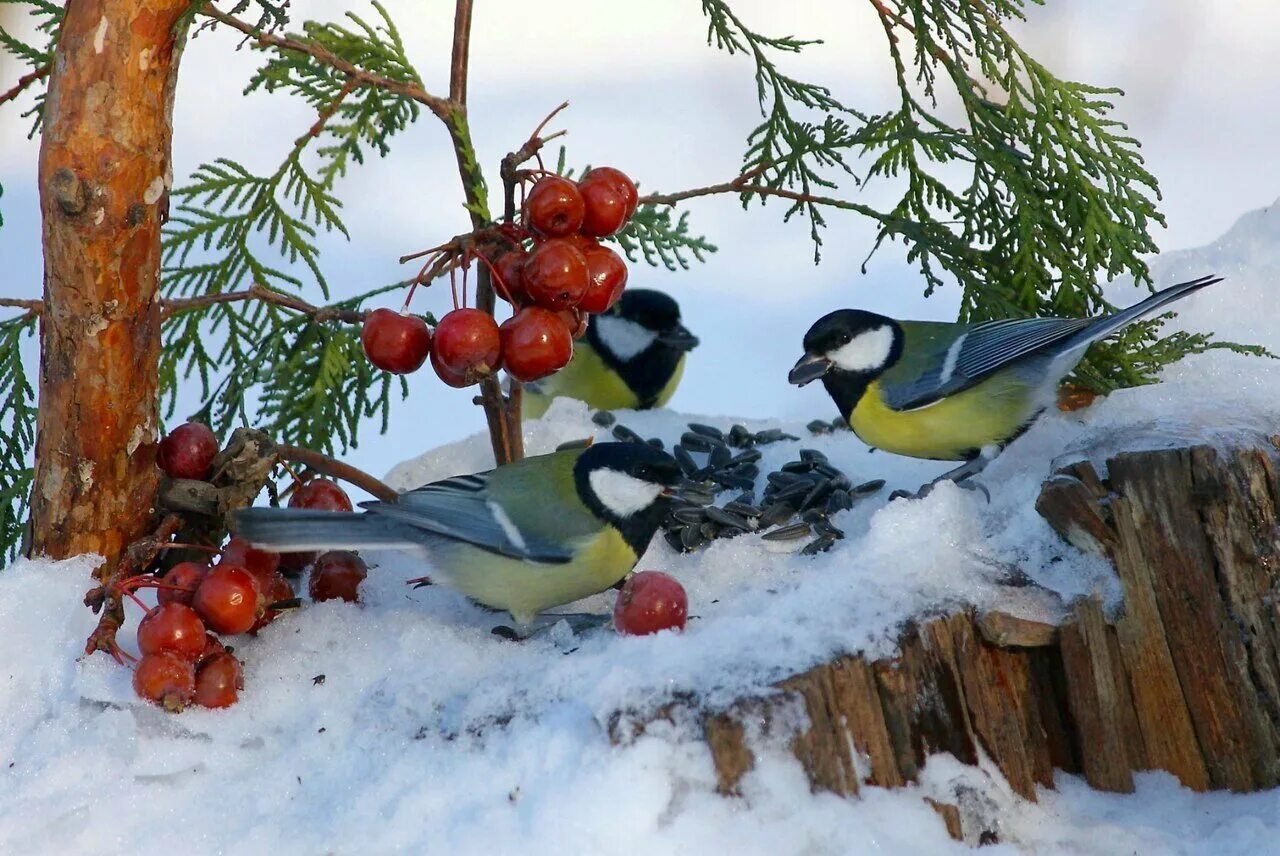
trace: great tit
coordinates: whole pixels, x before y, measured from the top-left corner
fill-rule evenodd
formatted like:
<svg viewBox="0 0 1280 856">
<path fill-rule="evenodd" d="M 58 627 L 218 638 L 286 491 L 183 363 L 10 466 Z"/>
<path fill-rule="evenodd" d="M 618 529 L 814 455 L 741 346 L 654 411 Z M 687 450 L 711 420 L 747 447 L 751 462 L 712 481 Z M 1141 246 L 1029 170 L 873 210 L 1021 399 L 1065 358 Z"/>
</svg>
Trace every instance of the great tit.
<svg viewBox="0 0 1280 856">
<path fill-rule="evenodd" d="M 367 511 L 351 513 L 264 507 L 244 509 L 236 514 L 237 533 L 254 545 L 284 552 L 336 549 L 383 548 L 426 552 L 431 562 L 430 578 L 489 607 L 508 611 L 519 625 L 528 627 L 542 611 L 606 590 L 631 572 L 669 510 L 667 498 L 681 479 L 681 470 L 672 456 L 647 444 L 606 442 L 529 458 L 485 472 L 446 479 L 405 493 L 393 502 L 371 501 L 360 504 Z"/>
<path fill-rule="evenodd" d="M 903 321 L 860 310 L 837 310 L 816 321 L 803 338 L 805 353 L 790 372 L 788 381 L 801 386 L 819 378 L 854 432 L 868 445 L 905 456 L 942 460 L 962 460 L 966 463 L 936 479 L 960 481 L 979 472 L 1054 402 L 1059 382 L 1080 362 L 1089 346 L 1143 317 L 1221 279 L 1204 277 L 1169 287 L 1124 310 L 1097 318 L 1021 318 L 973 324 Z"/>
<path fill-rule="evenodd" d="M 563 396 L 578 399 L 597 409 L 649 409 L 663 406 L 673 395 L 683 373 L 687 353 L 698 345 L 698 340 L 682 325 L 678 303 L 669 296 L 655 290 L 634 289 L 625 291 L 617 304 L 607 312 L 591 317 L 586 335 L 575 345 L 574 357 L 566 367 L 554 375 L 525 387 L 523 414 L 534 419 L 544 414 L 554 397 Z"/>
</svg>

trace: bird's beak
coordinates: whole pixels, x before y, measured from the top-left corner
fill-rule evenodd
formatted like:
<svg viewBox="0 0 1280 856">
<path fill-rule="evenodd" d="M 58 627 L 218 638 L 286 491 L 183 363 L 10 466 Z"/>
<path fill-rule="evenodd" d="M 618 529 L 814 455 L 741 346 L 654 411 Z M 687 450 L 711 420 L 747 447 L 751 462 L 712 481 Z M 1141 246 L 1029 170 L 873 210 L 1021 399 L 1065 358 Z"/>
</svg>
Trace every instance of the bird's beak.
<svg viewBox="0 0 1280 856">
<path fill-rule="evenodd" d="M 682 325 L 677 325 L 676 327 L 659 335 L 657 341 L 667 346 L 680 351 L 691 351 L 699 345 L 699 339 L 695 336 Z"/>
<path fill-rule="evenodd" d="M 798 361 L 788 375 L 789 382 L 798 386 L 802 386 L 820 378 L 831 369 L 832 363 L 827 357 L 820 355 L 806 354 Z"/>
</svg>

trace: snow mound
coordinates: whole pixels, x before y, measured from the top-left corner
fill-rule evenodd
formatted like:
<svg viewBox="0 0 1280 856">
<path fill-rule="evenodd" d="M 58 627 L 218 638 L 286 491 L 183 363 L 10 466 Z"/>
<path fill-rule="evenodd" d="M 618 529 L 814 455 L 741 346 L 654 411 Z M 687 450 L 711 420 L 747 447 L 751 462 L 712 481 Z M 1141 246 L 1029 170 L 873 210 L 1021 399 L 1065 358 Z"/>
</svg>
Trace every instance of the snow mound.
<svg viewBox="0 0 1280 856">
<path fill-rule="evenodd" d="M 489 633 L 504 620 L 439 587 L 411 590 L 403 580 L 431 573 L 430 565 L 400 554 L 372 554 L 364 604 L 311 604 L 235 645 L 246 663 L 246 691 L 233 709 L 168 715 L 134 698 L 129 673 L 102 655 L 77 659 L 94 620 L 80 605 L 94 560 L 20 562 L 0 575 L 0 678 L 0 852 L 159 853 L 181 846 L 201 852 L 372 852 L 413 851 L 566 853 L 702 852 L 731 846 L 744 853 L 837 852 L 943 853 L 958 849 L 920 796 L 964 785 L 1001 818 L 1002 840 L 1051 852 L 1137 852 L 1264 851 L 1280 832 L 1280 795 L 1192 796 L 1163 775 L 1141 776 L 1136 796 L 1097 795 L 1069 776 L 1036 806 L 1018 800 L 995 778 L 935 757 L 921 785 L 895 794 L 868 788 L 857 802 L 813 794 L 779 736 L 764 740 L 740 801 L 717 798 L 712 760 L 691 723 L 651 725 L 640 737 L 615 746 L 609 728 L 617 712 L 640 717 L 675 698 L 712 708 L 765 691 L 777 680 L 844 652 L 888 655 L 903 623 L 919 616 L 997 604 L 1028 616 L 1053 620 L 1077 597 L 1095 592 L 1114 602 L 1119 587 L 1109 565 L 1065 547 L 1033 510 L 1040 483 L 1057 465 L 1087 457 L 1100 462 L 1119 449 L 1253 441 L 1280 422 L 1280 364 L 1216 351 L 1180 365 L 1158 386 L 1116 393 L 1083 413 L 1047 415 L 981 476 L 992 498 L 944 485 L 923 501 L 886 503 L 891 489 L 918 487 L 944 466 L 872 453 L 849 432 L 810 437 L 802 425 L 665 412 L 618 413 L 622 424 L 671 445 L 689 422 L 783 428 L 804 439 L 763 446 L 762 473 L 795 458 L 800 448 L 818 448 L 855 481 L 884 478 L 888 486 L 832 521 L 848 534 L 828 553 L 811 557 L 780 551 L 750 534 L 681 556 L 657 538 L 639 567 L 666 570 L 686 585 L 694 618 L 685 633 L 638 638 L 560 632 L 515 645 Z M 1274 283 L 1280 271 L 1280 212 L 1272 208 L 1246 218 L 1209 248 L 1160 258 L 1154 268 L 1158 284 L 1215 271 L 1229 280 L 1181 304 L 1180 324 L 1280 350 Z M 387 475 L 401 489 L 490 466 L 487 437 L 476 436 L 409 460 Z M 568 439 L 608 436 L 582 404 L 561 400 L 525 433 L 529 453 L 547 452 Z M 603 612 L 613 603 L 609 592 L 574 607 Z M 1139 293 L 1118 284 L 1113 299 L 1125 305 Z"/>
</svg>

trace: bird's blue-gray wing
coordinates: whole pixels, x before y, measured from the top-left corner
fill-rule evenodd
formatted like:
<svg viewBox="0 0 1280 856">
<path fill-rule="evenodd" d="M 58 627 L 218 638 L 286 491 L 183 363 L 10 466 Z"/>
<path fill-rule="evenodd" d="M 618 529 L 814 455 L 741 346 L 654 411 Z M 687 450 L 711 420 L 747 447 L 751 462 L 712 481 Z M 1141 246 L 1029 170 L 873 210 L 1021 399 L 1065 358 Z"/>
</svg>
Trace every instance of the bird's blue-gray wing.
<svg viewBox="0 0 1280 856">
<path fill-rule="evenodd" d="M 495 501 L 489 490 L 492 473 L 481 473 L 461 476 L 430 484 L 404 494 L 395 502 L 370 501 L 361 504 L 369 513 L 437 535 L 467 543 L 488 551 L 516 559 L 548 563 L 565 563 L 573 558 L 572 548 L 546 537 L 544 533 L 521 528 L 511 514 Z"/>
<path fill-rule="evenodd" d="M 1028 318 L 993 321 L 972 326 L 950 341 L 927 348 L 920 358 L 905 360 L 882 376 L 880 386 L 886 405 L 897 410 L 908 410 L 925 406 L 975 385 L 995 372 L 1054 344 L 1063 342 L 1095 323 L 1097 319 L 1049 318 Z M 907 327 L 907 352 L 912 350 L 911 329 Z"/>
</svg>

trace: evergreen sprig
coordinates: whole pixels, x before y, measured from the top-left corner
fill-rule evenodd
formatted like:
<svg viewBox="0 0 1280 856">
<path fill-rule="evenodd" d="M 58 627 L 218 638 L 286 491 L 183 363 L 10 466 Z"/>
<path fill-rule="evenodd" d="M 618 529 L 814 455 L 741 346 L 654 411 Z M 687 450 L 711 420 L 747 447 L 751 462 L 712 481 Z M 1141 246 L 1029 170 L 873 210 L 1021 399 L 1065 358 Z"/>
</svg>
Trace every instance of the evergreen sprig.
<svg viewBox="0 0 1280 856">
<path fill-rule="evenodd" d="M 688 212 L 682 212 L 678 218 L 673 218 L 671 208 L 664 206 L 645 205 L 638 208 L 625 227 L 611 239 L 617 243 L 630 261 L 634 262 L 641 258 L 653 267 L 662 266 L 671 271 L 690 268 L 690 255 L 699 262 L 705 262 L 707 254 L 716 252 L 717 248 L 703 236 L 690 233 L 688 225 Z"/>
<path fill-rule="evenodd" d="M 26 374 L 20 353 L 20 345 L 23 338 L 35 334 L 36 316 L 29 314 L 0 321 L 0 568 L 17 557 L 27 516 L 32 475 L 30 460 L 35 441 L 36 408 L 34 387 Z"/>
<path fill-rule="evenodd" d="M 256 284 L 283 293 L 302 293 L 313 283 L 327 299 L 330 288 L 320 266 L 316 239 L 321 229 L 347 235 L 334 187 L 352 163 L 363 163 L 369 152 L 386 155 L 391 137 L 407 128 L 420 114 L 412 99 L 358 82 L 306 52 L 272 50 L 244 91 L 288 92 L 301 98 L 318 112 L 316 123 L 299 138 L 274 174 L 259 176 L 228 158 L 200 166 L 189 183 L 173 191 L 179 204 L 164 237 L 164 288 L 166 295 L 186 297 L 223 294 Z M 283 440 L 330 453 L 356 446 L 361 417 L 380 414 L 384 429 L 393 388 L 407 395 L 407 387 L 374 370 L 363 357 L 356 328 L 334 320 L 321 323 L 270 303 L 252 300 L 218 303 L 179 313 L 165 327 L 160 377 L 167 415 L 174 413 L 178 381 L 197 376 L 205 402 L 197 415 L 222 433 L 240 421 L 260 426 Z M 380 3 L 374 24 L 348 13 L 348 25 L 308 22 L 291 39 L 315 45 L 359 69 L 392 80 L 421 84 L 396 29 Z M 337 304 L 333 308 L 354 308 L 398 283 Z"/>
</svg>

